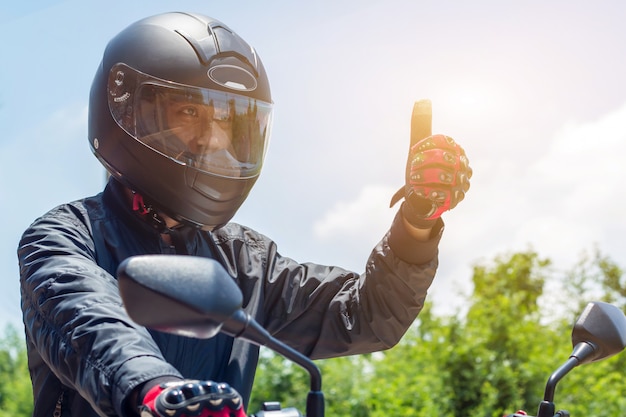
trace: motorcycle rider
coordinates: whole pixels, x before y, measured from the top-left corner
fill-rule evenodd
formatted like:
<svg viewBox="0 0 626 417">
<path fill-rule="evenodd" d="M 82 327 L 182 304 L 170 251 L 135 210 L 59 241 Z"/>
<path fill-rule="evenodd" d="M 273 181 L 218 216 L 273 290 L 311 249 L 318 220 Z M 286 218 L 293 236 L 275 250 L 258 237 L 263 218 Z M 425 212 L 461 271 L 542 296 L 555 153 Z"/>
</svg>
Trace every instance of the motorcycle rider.
<svg viewBox="0 0 626 417">
<path fill-rule="evenodd" d="M 103 193 L 56 207 L 37 220 L 24 232 L 18 248 L 23 316 L 35 405 L 33 416 L 68 415 L 80 416 L 189 415 L 244 415 L 258 359 L 258 347 L 221 334 L 204 341 L 149 330 L 132 322 L 125 312 L 117 289 L 116 268 L 124 259 L 137 254 L 175 253 L 216 258 L 226 269 L 243 291 L 245 311 L 275 336 L 313 359 L 364 353 L 390 348 L 398 342 L 420 311 L 438 264 L 437 249 L 443 230 L 442 213 L 455 207 L 464 197 L 472 173 L 463 149 L 448 136 L 434 135 L 411 147 L 403 203 L 390 229 L 373 250 L 362 274 L 335 267 L 297 262 L 278 253 L 275 242 L 250 228 L 230 222 L 260 175 L 270 133 L 272 102 L 267 74 L 256 51 L 222 22 L 199 14 L 167 13 L 136 21 L 113 38 L 106 47 L 90 91 L 88 137 L 91 149 L 111 175 Z M 200 410 L 186 407 L 199 404 Z"/>
</svg>

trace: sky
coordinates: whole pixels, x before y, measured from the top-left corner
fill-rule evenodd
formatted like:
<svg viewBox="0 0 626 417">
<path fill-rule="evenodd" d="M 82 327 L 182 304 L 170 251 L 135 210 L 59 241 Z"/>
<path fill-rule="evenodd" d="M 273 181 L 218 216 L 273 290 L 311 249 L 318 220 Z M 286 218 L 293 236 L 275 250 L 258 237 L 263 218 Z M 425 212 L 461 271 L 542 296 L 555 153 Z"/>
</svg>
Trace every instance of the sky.
<svg viewBox="0 0 626 417">
<path fill-rule="evenodd" d="M 105 171 L 90 151 L 86 137 L 89 87 L 107 41 L 119 31 L 140 18 L 167 11 L 199 12 L 221 20 L 255 47 L 268 72 L 275 106 L 271 141 L 261 178 L 234 219 L 276 240 L 280 253 L 300 261 L 337 265 L 361 272 L 369 253 L 391 223 L 395 210 L 388 207 L 392 194 L 403 184 L 413 101 L 430 98 L 433 108 L 433 132 L 451 135 L 466 151 L 475 174 L 465 200 L 443 216 L 447 226 L 440 247 L 440 267 L 430 293 L 436 311 L 446 313 L 463 307 L 463 296 L 471 291 L 472 267 L 509 253 L 531 249 L 553 261 L 556 269 L 569 269 L 584 252 L 597 247 L 621 266 L 626 266 L 623 179 L 626 173 L 626 25 L 626 2 L 619 0 L 490 1 L 410 0 L 318 0 L 313 2 L 237 0 L 221 1 L 177 0 L 37 1 L 4 3 L 0 8 L 0 127 L 0 213 L 4 223 L 0 243 L 0 325 L 21 323 L 16 247 L 22 233 L 34 219 L 57 205 L 101 192 L 104 185 Z M 546 294 L 555 302 L 563 302 L 560 293 Z"/>
</svg>

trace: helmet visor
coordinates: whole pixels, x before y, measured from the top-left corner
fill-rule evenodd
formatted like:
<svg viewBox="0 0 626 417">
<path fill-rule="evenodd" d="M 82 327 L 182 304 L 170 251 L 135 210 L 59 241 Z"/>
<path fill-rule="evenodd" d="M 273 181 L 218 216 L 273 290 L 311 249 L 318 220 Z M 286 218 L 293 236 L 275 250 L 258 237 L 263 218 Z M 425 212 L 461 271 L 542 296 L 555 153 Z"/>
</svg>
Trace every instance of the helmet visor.
<svg viewBox="0 0 626 417">
<path fill-rule="evenodd" d="M 272 111 L 272 104 L 242 95 L 175 83 L 149 76 L 123 64 L 118 64 L 112 68 L 109 80 L 109 106 L 116 123 L 130 135 L 152 149 L 181 163 L 209 173 L 227 177 L 252 177 L 260 173 L 268 141 Z"/>
</svg>

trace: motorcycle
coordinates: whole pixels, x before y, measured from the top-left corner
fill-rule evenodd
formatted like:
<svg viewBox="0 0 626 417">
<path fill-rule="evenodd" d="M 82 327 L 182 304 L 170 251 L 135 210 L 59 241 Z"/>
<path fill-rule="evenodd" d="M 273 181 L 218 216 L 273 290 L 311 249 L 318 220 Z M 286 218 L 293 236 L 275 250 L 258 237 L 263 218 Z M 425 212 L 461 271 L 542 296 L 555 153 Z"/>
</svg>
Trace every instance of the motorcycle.
<svg viewBox="0 0 626 417">
<path fill-rule="evenodd" d="M 210 338 L 222 332 L 232 337 L 244 339 L 251 343 L 268 348 L 303 368 L 309 374 L 310 386 L 304 415 L 308 417 L 324 417 L 324 398 L 321 372 L 313 361 L 272 336 L 242 308 L 243 295 L 233 279 L 219 263 L 212 259 L 178 255 L 141 255 L 128 258 L 120 264 L 117 273 L 121 297 L 130 318 L 144 327 L 188 337 Z M 566 410 L 555 411 L 554 395 L 557 383 L 578 365 L 599 361 L 619 353 L 626 347 L 626 315 L 614 305 L 602 302 L 589 302 L 573 326 L 572 339 L 573 350 L 566 362 L 551 374 L 546 384 L 543 400 L 539 405 L 536 417 L 571 417 Z M 261 409 L 250 417 L 303 417 L 300 411 L 293 407 L 283 408 L 277 402 L 266 402 Z M 527 416 L 522 410 L 506 417 Z"/>
</svg>

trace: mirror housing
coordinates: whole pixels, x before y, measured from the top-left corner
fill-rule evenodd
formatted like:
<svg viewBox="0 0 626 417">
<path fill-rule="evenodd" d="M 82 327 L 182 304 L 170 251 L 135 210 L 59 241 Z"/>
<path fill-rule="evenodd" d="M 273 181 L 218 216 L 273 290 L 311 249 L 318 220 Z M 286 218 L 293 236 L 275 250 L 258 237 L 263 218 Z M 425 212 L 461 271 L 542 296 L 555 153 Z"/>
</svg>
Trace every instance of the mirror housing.
<svg viewBox="0 0 626 417">
<path fill-rule="evenodd" d="M 208 258 L 179 255 L 142 255 L 128 258 L 119 265 L 117 272 L 120 293 L 127 312 L 131 319 L 140 325 L 157 330 L 195 338 L 210 338 L 218 334 L 224 322 L 236 312 L 241 309 L 243 298 L 241 291 L 234 280 L 218 262 Z"/>
<path fill-rule="evenodd" d="M 572 343 L 574 350 L 571 356 L 578 357 L 580 363 L 588 363 L 601 360 L 607 358 L 623 351 L 626 346 L 626 317 L 622 311 L 617 307 L 611 304 L 603 302 L 591 302 L 585 308 L 574 325 L 572 332 Z M 584 354 L 581 352 L 590 350 L 583 345 L 588 343 L 593 348 L 591 352 Z"/>
</svg>

